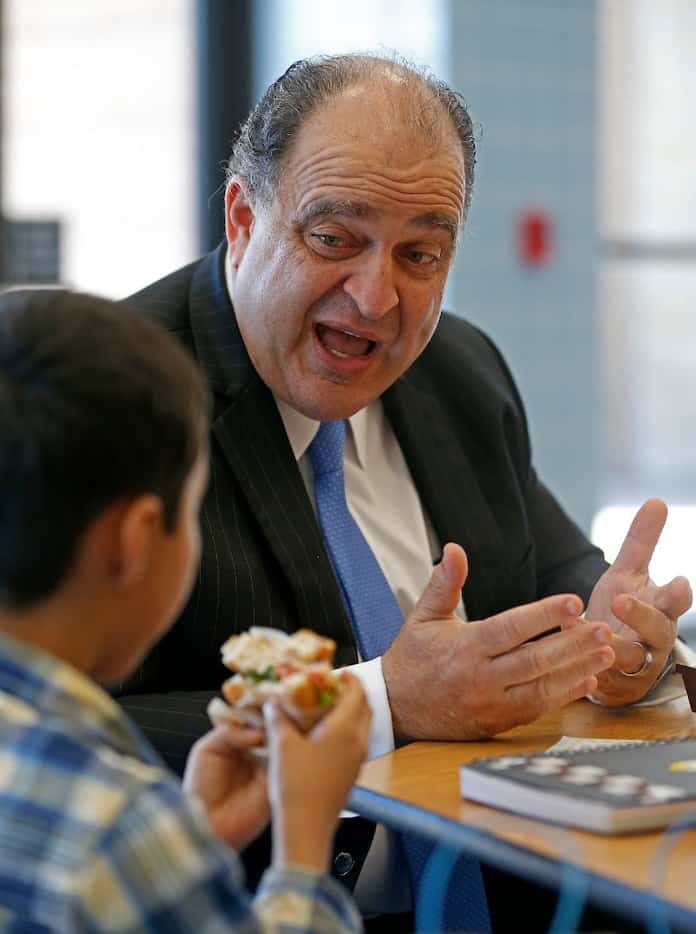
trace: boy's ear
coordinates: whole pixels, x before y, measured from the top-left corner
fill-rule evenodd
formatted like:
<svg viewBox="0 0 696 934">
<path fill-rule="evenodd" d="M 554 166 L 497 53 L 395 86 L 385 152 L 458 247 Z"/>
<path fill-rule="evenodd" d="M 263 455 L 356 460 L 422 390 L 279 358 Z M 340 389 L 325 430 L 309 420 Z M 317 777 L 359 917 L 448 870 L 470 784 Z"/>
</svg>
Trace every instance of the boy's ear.
<svg viewBox="0 0 696 934">
<path fill-rule="evenodd" d="M 145 576 L 152 561 L 155 546 L 164 529 L 164 507 L 160 498 L 150 494 L 139 496 L 128 503 L 121 514 L 112 566 L 112 571 L 118 584 L 126 587 L 139 582 Z"/>
<path fill-rule="evenodd" d="M 237 270 L 248 245 L 253 228 L 255 216 L 253 203 L 239 179 L 232 179 L 228 184 L 225 195 L 225 225 L 229 251 L 233 269 Z"/>
</svg>

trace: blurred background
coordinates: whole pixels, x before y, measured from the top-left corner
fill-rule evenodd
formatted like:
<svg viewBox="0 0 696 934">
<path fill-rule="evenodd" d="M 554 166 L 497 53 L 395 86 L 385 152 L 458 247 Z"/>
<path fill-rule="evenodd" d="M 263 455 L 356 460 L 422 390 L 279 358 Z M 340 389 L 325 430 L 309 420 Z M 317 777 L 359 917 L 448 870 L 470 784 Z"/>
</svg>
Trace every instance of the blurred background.
<svg viewBox="0 0 696 934">
<path fill-rule="evenodd" d="M 391 48 L 431 68 L 465 96 L 479 129 L 479 160 L 472 208 L 446 295 L 446 307 L 477 322 L 497 341 L 513 370 L 526 402 L 538 471 L 578 522 L 613 558 L 637 504 L 656 494 L 667 500 L 672 512 L 652 568 L 659 583 L 680 572 L 696 580 L 696 23 L 694 0 L 360 0 L 339 4 L 302 0 L 0 0 L 2 92 L 0 112 L 0 273 L 3 283 L 63 284 L 120 298 L 214 247 L 222 235 L 222 166 L 237 126 L 265 87 L 296 58 L 317 52 Z"/>
</svg>

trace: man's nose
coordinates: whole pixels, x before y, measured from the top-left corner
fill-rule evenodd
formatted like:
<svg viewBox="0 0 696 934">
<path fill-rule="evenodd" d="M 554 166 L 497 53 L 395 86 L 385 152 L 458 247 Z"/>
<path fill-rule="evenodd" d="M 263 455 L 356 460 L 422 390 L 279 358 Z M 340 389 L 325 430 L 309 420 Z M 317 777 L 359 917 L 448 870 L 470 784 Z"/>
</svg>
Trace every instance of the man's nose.
<svg viewBox="0 0 696 934">
<path fill-rule="evenodd" d="M 363 260 L 358 268 L 348 276 L 344 283 L 343 289 L 355 302 L 362 316 L 369 319 L 379 319 L 398 304 L 399 298 L 394 279 L 394 272 L 390 259 L 375 257 L 367 261 Z"/>
</svg>

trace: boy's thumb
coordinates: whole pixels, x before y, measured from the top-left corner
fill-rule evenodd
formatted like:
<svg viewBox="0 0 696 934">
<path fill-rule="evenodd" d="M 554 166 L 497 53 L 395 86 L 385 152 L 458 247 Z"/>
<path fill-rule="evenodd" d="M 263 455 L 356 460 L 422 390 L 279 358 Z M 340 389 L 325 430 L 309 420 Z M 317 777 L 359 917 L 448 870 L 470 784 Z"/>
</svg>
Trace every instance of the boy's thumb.
<svg viewBox="0 0 696 934">
<path fill-rule="evenodd" d="M 449 542 L 444 548 L 441 562 L 433 568 L 430 580 L 412 613 L 412 619 L 421 622 L 450 616 L 455 610 L 461 597 L 461 592 L 468 575 L 468 563 L 465 551 L 458 545 Z"/>
</svg>

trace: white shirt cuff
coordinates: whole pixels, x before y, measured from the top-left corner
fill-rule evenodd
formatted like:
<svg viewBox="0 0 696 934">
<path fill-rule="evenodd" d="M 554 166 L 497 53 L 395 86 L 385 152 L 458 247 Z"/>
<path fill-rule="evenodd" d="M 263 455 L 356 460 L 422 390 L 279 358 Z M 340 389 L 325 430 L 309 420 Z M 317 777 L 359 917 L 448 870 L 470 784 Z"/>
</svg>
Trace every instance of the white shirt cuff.
<svg viewBox="0 0 696 934">
<path fill-rule="evenodd" d="M 679 640 L 676 641 L 674 648 L 674 662 L 691 666 L 696 666 L 696 653 L 685 643 Z"/>
<path fill-rule="evenodd" d="M 370 759 L 393 751 L 395 747 L 391 714 L 386 687 L 382 671 L 381 656 L 377 658 L 346 667 L 350 672 L 360 679 L 362 685 L 373 713 L 367 758 Z"/>
</svg>

